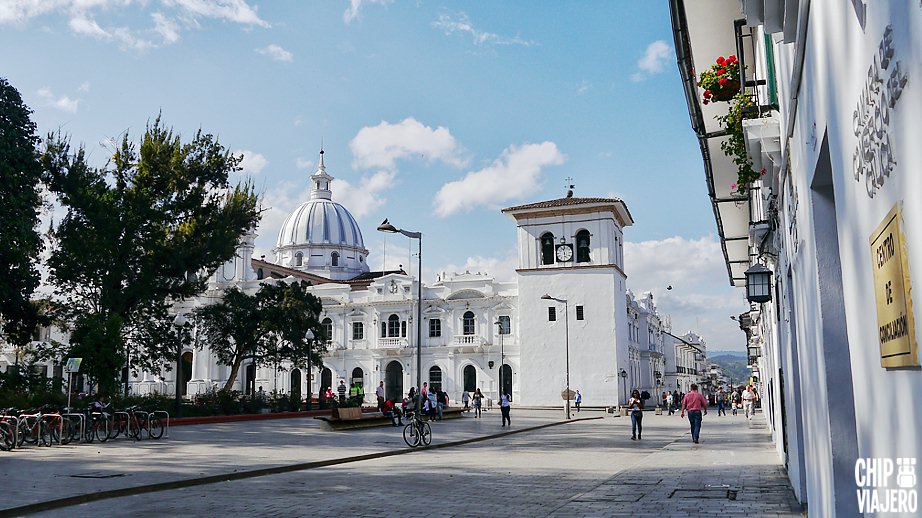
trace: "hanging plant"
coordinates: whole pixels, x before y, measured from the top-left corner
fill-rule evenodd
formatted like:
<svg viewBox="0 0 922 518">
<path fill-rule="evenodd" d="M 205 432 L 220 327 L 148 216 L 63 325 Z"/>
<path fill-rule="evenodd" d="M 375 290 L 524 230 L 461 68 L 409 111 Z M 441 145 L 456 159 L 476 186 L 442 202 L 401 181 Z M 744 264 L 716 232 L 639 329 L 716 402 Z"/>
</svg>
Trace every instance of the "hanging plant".
<svg viewBox="0 0 922 518">
<path fill-rule="evenodd" d="M 728 58 L 718 57 L 715 63 L 699 75 L 698 86 L 704 89 L 703 102 L 706 105 L 713 101 L 729 101 L 741 91 L 741 66 L 734 54 Z"/>
<path fill-rule="evenodd" d="M 721 149 L 734 163 L 738 169 L 738 177 L 737 182 L 731 185 L 731 190 L 741 195 L 745 195 L 755 181 L 759 179 L 767 172 L 764 168 L 757 172 L 753 168 L 753 164 L 745 147 L 745 138 L 742 121 L 748 118 L 753 118 L 752 114 L 756 106 L 751 95 L 744 93 L 738 93 L 732 100 L 728 114 L 715 117 L 724 129 L 729 133 L 729 138 L 721 143 Z"/>
</svg>

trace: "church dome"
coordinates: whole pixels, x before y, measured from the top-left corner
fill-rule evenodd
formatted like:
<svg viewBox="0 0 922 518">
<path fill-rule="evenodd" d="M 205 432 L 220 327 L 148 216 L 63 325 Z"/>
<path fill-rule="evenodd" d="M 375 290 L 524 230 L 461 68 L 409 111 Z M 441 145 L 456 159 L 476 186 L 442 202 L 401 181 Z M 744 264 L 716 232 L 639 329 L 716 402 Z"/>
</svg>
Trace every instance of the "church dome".
<svg viewBox="0 0 922 518">
<path fill-rule="evenodd" d="M 366 260 L 368 252 L 365 248 L 360 227 L 347 209 L 332 200 L 331 182 L 334 178 L 326 172 L 322 149 L 318 169 L 311 177 L 311 198 L 295 209 L 285 220 L 279 232 L 275 251 L 277 264 L 295 269 L 317 274 L 335 280 L 350 279 L 369 270 Z"/>
<path fill-rule="evenodd" d="M 338 203 L 324 199 L 312 199 L 303 203 L 287 217 L 280 230 L 277 243 L 277 247 L 296 245 L 325 244 L 344 245 L 350 247 L 364 248 L 363 238 L 359 226 L 349 211 Z"/>
</svg>

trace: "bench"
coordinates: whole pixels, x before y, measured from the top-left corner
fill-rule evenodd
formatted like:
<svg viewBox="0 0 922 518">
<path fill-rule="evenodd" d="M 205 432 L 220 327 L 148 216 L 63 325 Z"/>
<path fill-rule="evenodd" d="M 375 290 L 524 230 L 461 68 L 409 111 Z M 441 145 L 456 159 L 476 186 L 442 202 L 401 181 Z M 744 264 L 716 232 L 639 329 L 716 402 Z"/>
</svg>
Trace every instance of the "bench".
<svg viewBox="0 0 922 518">
<path fill-rule="evenodd" d="M 383 426 L 392 426 L 392 418 L 375 411 L 363 412 L 358 408 L 336 408 L 331 416 L 317 416 L 313 418 L 323 422 L 325 430 L 333 431 L 364 428 Z M 463 417 L 462 407 L 448 407 L 443 410 L 443 419 L 449 419 Z"/>
</svg>

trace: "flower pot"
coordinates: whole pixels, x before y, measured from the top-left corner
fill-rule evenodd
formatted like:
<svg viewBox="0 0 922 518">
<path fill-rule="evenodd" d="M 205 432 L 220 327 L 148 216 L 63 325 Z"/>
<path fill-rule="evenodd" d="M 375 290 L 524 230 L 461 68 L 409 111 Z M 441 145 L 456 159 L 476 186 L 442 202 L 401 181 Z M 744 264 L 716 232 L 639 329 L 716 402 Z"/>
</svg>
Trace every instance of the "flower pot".
<svg viewBox="0 0 922 518">
<path fill-rule="evenodd" d="M 735 95 L 739 93 L 741 85 L 739 81 L 729 80 L 721 89 L 712 91 L 712 99 L 716 101 L 721 101 L 726 102 L 732 100 Z"/>
</svg>

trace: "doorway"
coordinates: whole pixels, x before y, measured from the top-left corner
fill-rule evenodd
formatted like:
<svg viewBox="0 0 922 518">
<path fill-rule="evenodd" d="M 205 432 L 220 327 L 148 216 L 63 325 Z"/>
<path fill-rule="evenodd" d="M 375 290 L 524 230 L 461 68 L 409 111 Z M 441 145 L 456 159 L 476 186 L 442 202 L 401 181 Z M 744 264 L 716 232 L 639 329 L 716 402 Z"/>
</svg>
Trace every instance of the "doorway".
<svg viewBox="0 0 922 518">
<path fill-rule="evenodd" d="M 385 395 L 386 399 L 394 401 L 402 401 L 404 392 L 403 384 L 404 374 L 403 367 L 398 361 L 394 360 L 387 365 L 385 372 Z"/>
</svg>

